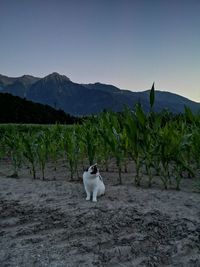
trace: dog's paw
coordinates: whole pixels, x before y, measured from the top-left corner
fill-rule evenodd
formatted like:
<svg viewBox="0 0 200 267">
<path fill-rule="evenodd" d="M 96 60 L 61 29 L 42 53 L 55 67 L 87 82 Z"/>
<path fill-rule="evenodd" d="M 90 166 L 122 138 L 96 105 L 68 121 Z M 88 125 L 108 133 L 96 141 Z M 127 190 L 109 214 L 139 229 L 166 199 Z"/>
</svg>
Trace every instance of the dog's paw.
<svg viewBox="0 0 200 267">
<path fill-rule="evenodd" d="M 93 199 L 92 202 L 97 202 L 97 199 Z"/>
<path fill-rule="evenodd" d="M 89 201 L 90 199 L 90 197 L 86 197 L 86 200 Z"/>
</svg>

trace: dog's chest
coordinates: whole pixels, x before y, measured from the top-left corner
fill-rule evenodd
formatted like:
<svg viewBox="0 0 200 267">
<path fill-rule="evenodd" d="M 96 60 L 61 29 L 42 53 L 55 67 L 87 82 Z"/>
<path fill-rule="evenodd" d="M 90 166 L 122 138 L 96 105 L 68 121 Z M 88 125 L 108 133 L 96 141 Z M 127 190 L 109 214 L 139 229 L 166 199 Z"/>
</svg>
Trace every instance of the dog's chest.
<svg viewBox="0 0 200 267">
<path fill-rule="evenodd" d="M 98 187 L 99 182 L 99 178 L 98 177 L 94 178 L 84 177 L 83 179 L 84 185 L 87 189 L 92 190 L 96 187 Z"/>
</svg>

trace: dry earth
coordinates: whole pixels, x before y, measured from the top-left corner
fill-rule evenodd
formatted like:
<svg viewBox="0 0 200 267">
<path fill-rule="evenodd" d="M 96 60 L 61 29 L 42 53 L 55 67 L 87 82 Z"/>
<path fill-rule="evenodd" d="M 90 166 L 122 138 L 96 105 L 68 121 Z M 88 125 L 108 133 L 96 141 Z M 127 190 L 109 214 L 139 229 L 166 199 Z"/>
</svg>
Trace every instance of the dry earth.
<svg viewBox="0 0 200 267">
<path fill-rule="evenodd" d="M 6 267 L 11 266 L 18 267 L 46 266 L 50 267 L 103 266 L 111 266 L 115 267 L 122 266 L 200 266 L 200 194 L 192 192 L 187 185 L 191 182 L 186 179 L 180 192 L 173 190 L 165 191 L 155 185 L 152 189 L 142 188 L 137 188 L 129 182 L 121 186 L 115 186 L 113 178 L 118 174 L 114 173 L 102 173 L 106 187 L 106 195 L 98 199 L 98 203 L 86 202 L 82 182 L 68 182 L 64 177 L 65 171 L 61 168 L 55 175 L 49 166 L 47 174 L 48 177 L 56 176 L 56 181 L 32 180 L 27 170 L 23 171 L 18 179 L 5 177 L 8 173 L 8 165 L 1 161 L 0 176 L 0 267 Z"/>
</svg>

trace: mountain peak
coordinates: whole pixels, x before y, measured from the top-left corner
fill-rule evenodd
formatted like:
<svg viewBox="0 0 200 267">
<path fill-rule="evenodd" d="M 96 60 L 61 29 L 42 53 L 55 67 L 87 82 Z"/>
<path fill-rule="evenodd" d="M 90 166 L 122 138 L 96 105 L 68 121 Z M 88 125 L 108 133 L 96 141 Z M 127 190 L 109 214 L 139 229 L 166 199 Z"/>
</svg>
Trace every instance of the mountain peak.
<svg viewBox="0 0 200 267">
<path fill-rule="evenodd" d="M 18 78 L 37 78 L 31 75 L 25 74 L 20 77 Z"/>
<path fill-rule="evenodd" d="M 51 80 L 64 81 L 70 81 L 70 80 L 67 76 L 63 75 L 58 74 L 60 73 L 54 72 L 50 74 L 43 78 L 50 80 L 49 79 Z"/>
</svg>

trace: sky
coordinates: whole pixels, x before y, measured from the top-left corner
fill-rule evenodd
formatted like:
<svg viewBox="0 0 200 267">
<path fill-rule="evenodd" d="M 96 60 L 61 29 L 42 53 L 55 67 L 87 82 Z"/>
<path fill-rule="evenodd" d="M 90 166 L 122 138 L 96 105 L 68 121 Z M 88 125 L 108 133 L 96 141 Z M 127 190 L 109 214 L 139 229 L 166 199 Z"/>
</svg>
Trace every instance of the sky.
<svg viewBox="0 0 200 267">
<path fill-rule="evenodd" d="M 182 95 L 200 103 L 200 0 L 0 0 L 0 73 L 12 77 L 16 77 L 28 74 L 39 77 L 55 72 L 65 75 L 75 82 L 82 83 L 89 83 L 98 82 L 112 84 L 122 89 L 128 89 L 134 91 L 142 91 L 151 88 L 153 81 L 156 89 L 168 91 Z"/>
</svg>

